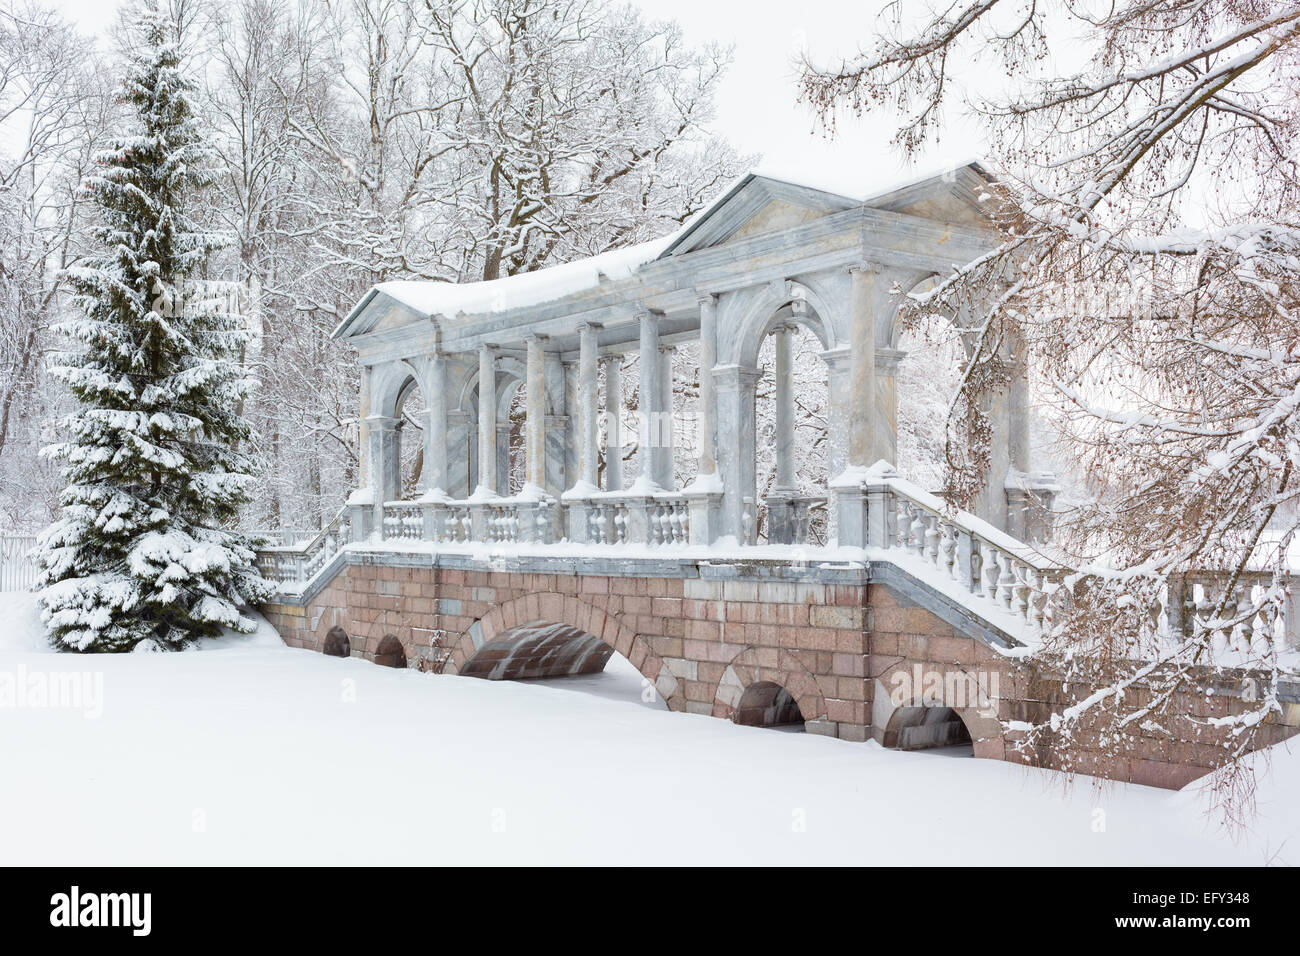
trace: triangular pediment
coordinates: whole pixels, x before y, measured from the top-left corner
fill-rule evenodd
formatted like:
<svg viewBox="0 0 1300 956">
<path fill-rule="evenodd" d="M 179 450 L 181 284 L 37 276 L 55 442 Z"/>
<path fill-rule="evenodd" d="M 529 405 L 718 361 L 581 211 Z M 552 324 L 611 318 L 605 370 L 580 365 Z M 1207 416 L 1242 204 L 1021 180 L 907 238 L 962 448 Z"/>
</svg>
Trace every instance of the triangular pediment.
<svg viewBox="0 0 1300 956">
<path fill-rule="evenodd" d="M 402 301 L 379 287 L 374 287 L 335 329 L 331 337 L 340 338 L 393 330 L 426 321 L 429 316 L 411 305 Z"/>
<path fill-rule="evenodd" d="M 675 255 L 790 229 L 858 205 L 858 201 L 842 195 L 757 174 L 749 174 L 697 216 L 664 252 L 663 256 Z"/>
<path fill-rule="evenodd" d="M 661 254 L 661 258 L 732 243 L 801 226 L 825 216 L 864 206 L 954 225 L 986 227 L 990 220 L 986 191 L 991 177 L 978 162 L 970 162 L 934 175 L 884 189 L 868 197 L 847 195 L 759 173 L 748 174 L 688 223 Z"/>
<path fill-rule="evenodd" d="M 989 223 L 991 210 L 987 209 L 990 176 L 980 164 L 972 162 L 949 170 L 941 174 L 924 178 L 876 195 L 866 201 L 865 206 L 946 223 L 986 227 Z"/>
</svg>

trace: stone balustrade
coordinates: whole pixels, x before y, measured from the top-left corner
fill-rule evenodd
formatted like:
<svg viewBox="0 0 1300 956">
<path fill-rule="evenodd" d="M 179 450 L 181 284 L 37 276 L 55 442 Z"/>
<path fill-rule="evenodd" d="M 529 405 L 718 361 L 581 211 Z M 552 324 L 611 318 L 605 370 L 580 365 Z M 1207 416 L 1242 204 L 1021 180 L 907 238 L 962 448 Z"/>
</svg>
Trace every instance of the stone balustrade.
<svg viewBox="0 0 1300 956">
<path fill-rule="evenodd" d="M 867 547 L 916 568 L 927 581 L 952 586 L 973 610 L 987 616 L 992 612 L 1012 616 L 1032 634 L 1040 634 L 1050 618 L 1050 597 L 1064 572 L 1048 556 L 1015 539 L 975 515 L 950 507 L 940 498 L 899 477 L 886 462 L 857 473 L 847 472 L 832 483 L 840 522 L 840 545 Z"/>
<path fill-rule="evenodd" d="M 1300 615 L 1292 612 L 1298 584 L 1294 575 L 1283 575 L 1280 592 L 1271 600 L 1267 600 L 1269 590 L 1279 583 L 1278 577 L 1269 570 L 1222 571 L 1200 570 L 1180 574 L 1172 580 L 1165 603 L 1168 631 L 1175 638 L 1188 638 L 1199 628 L 1215 632 L 1216 652 L 1258 655 L 1266 652 L 1266 643 L 1270 641 L 1281 647 L 1300 648 Z"/>
<path fill-rule="evenodd" d="M 345 509 L 340 511 L 328 525 L 309 539 L 292 544 L 280 544 L 261 546 L 257 553 L 257 566 L 263 577 L 276 583 L 283 590 L 300 586 L 311 580 L 352 539 L 353 531 L 350 517 Z"/>
<path fill-rule="evenodd" d="M 287 593 L 299 590 L 323 570 L 348 542 L 405 544 L 584 545 L 664 549 L 707 543 L 707 529 L 717 509 L 717 493 L 697 490 L 681 492 L 644 491 L 569 493 L 561 500 L 541 493 L 456 500 L 438 496 L 385 503 L 376 528 L 355 518 L 369 513 L 366 504 L 343 510 L 324 530 L 297 544 L 262 545 L 258 552 L 258 570 Z M 862 547 L 869 561 L 889 561 L 994 624 L 1033 641 L 1052 623 L 1053 595 L 1066 572 L 1042 550 L 1024 544 L 971 513 L 949 508 L 943 500 L 903 479 L 885 464 L 841 476 L 831 484 L 839 537 L 831 548 Z M 1216 646 L 1223 654 L 1259 654 L 1270 639 L 1282 647 L 1300 648 L 1300 615 L 1290 611 L 1295 578 L 1285 575 L 1280 595 L 1271 602 L 1262 599 L 1277 580 L 1270 571 L 1254 570 L 1237 573 L 1203 570 L 1174 576 L 1162 605 L 1153 609 L 1152 628 L 1176 640 L 1206 627 L 1218 633 Z M 770 542 L 809 546 L 810 515 L 828 499 L 806 496 L 768 496 Z M 728 546 L 745 548 L 752 540 Z"/>
<path fill-rule="evenodd" d="M 382 526 L 382 536 L 384 540 L 421 540 L 425 537 L 423 530 L 424 516 L 418 503 L 407 501 L 394 501 L 384 503 Z"/>
</svg>

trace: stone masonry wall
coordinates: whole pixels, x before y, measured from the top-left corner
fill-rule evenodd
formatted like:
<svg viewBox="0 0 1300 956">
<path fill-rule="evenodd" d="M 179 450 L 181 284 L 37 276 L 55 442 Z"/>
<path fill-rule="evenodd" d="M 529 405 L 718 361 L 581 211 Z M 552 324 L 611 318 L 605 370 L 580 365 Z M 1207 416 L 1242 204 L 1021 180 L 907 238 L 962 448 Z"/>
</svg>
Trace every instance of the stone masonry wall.
<svg viewBox="0 0 1300 956">
<path fill-rule="evenodd" d="M 480 652 L 502 656 L 501 676 L 535 676 L 540 659 L 572 660 L 545 648 L 520 659 L 520 672 L 500 649 L 524 633 L 538 634 L 537 622 L 568 625 L 551 633 L 593 635 L 630 660 L 673 710 L 733 718 L 746 689 L 760 682 L 780 685 L 793 697 L 809 731 L 853 741 L 871 739 L 892 746 L 899 721 L 919 712 L 916 705 L 954 708 L 971 735 L 976 756 L 1058 768 L 1156 786 L 1179 787 L 1216 766 L 1221 750 L 1201 720 L 1243 706 L 1233 695 L 1205 695 L 1181 703 L 1192 716 L 1166 734 L 1140 730 L 1120 748 L 1103 744 L 1100 731 L 1085 729 L 1067 766 L 1048 748 L 1024 751 L 1016 733 L 1004 732 L 1002 720 L 1031 721 L 1082 693 L 961 633 L 930 610 L 883 584 L 731 579 L 679 576 L 542 573 L 428 566 L 363 560 L 345 564 L 327 585 L 303 604 L 280 603 L 262 609 L 288 645 L 321 651 L 327 632 L 340 627 L 349 637 L 352 656 L 373 660 L 384 637 L 396 636 L 412 665 L 456 675 L 472 660 L 482 673 Z M 1285 718 L 1264 729 L 1269 743 L 1296 733 L 1300 704 L 1288 704 Z"/>
</svg>

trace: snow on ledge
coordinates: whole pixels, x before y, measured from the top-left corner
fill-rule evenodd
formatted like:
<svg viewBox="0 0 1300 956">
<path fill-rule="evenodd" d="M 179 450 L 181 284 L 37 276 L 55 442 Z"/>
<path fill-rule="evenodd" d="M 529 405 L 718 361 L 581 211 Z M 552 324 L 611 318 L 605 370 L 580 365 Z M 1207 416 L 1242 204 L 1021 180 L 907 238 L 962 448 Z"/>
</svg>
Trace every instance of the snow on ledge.
<svg viewBox="0 0 1300 956">
<path fill-rule="evenodd" d="M 395 280 L 377 284 L 374 289 L 420 313 L 445 316 L 487 314 L 540 305 L 598 287 L 602 280 L 616 280 L 628 278 L 641 266 L 655 259 L 675 237 L 674 233 L 661 238 L 567 263 L 551 266 L 531 272 L 487 281 L 460 283 L 417 280 Z"/>
</svg>

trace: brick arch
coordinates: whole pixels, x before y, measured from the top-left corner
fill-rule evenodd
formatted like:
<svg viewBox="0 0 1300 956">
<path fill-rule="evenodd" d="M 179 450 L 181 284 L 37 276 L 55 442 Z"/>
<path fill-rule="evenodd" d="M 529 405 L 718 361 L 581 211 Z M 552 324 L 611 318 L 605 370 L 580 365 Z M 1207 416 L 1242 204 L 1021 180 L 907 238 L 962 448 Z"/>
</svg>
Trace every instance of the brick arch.
<svg viewBox="0 0 1300 956">
<path fill-rule="evenodd" d="M 373 662 L 378 665 L 401 669 L 408 667 L 408 655 L 405 647 L 401 640 L 395 635 L 390 633 L 385 635 L 378 643 L 371 656 Z"/>
<path fill-rule="evenodd" d="M 443 672 L 447 674 L 461 674 L 480 651 L 498 637 L 524 633 L 525 627 L 535 631 L 541 625 L 562 626 L 581 638 L 598 638 L 603 645 L 627 658 L 642 675 L 654 685 L 672 711 L 686 710 L 686 700 L 680 684 L 645 639 L 624 625 L 613 615 L 572 595 L 552 592 L 540 592 L 519 597 L 497 605 L 460 635 Z"/>
<path fill-rule="evenodd" d="M 815 678 L 797 658 L 787 650 L 749 646 L 733 658 L 720 679 L 715 696 L 713 710 L 713 716 L 733 719 L 746 689 L 757 682 L 776 684 L 785 689 L 794 699 L 805 721 L 825 719 L 827 715 L 826 703 Z"/>
<path fill-rule="evenodd" d="M 952 709 L 964 725 L 975 747 L 976 756 L 1002 756 L 1003 728 L 998 715 L 998 688 L 981 686 L 979 674 L 960 666 L 949 666 L 929 662 L 922 665 L 922 686 L 916 687 L 916 662 L 905 659 L 896 663 L 876 677 L 872 723 L 877 729 L 877 739 L 883 746 L 895 746 L 897 742 L 892 735 L 898 730 L 899 716 L 912 707 Z"/>
<path fill-rule="evenodd" d="M 352 651 L 351 638 L 343 628 L 336 625 L 328 630 L 321 645 L 322 653 L 328 656 L 346 657 L 350 656 Z"/>
</svg>

